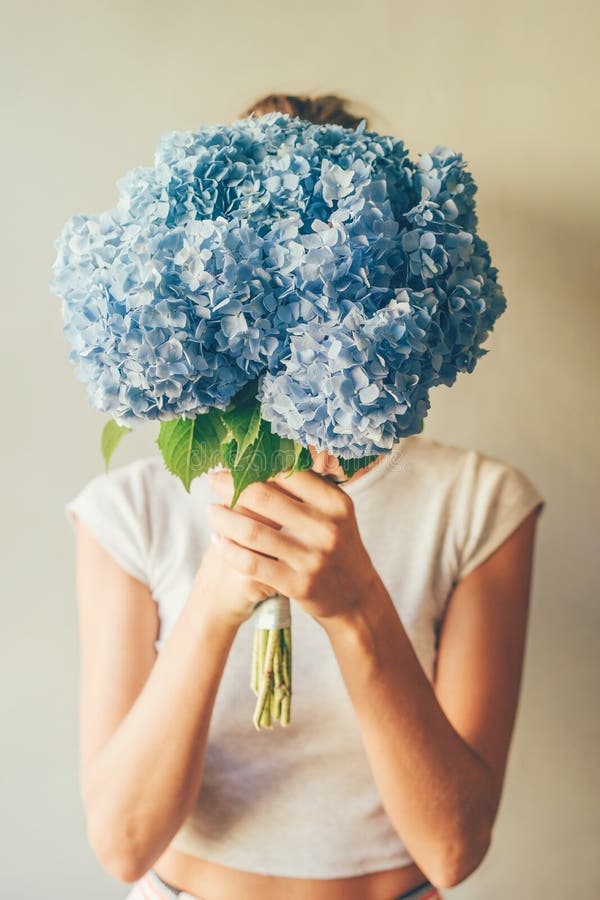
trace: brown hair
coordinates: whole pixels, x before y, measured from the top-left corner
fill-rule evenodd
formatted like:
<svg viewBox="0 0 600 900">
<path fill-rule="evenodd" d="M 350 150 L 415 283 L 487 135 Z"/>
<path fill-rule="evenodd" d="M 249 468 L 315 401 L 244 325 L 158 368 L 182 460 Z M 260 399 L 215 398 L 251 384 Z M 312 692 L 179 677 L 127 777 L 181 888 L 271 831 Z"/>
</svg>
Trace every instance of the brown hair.
<svg viewBox="0 0 600 900">
<path fill-rule="evenodd" d="M 290 95 L 273 93 L 263 96 L 257 100 L 241 113 L 241 117 L 246 117 L 252 114 L 260 116 L 270 112 L 277 111 L 288 114 L 292 117 L 298 117 L 317 124 L 336 124 L 349 128 L 356 128 L 362 119 L 367 119 L 366 115 L 355 115 L 348 110 L 348 99 L 334 94 L 329 94 L 312 96 L 304 95 Z"/>
</svg>

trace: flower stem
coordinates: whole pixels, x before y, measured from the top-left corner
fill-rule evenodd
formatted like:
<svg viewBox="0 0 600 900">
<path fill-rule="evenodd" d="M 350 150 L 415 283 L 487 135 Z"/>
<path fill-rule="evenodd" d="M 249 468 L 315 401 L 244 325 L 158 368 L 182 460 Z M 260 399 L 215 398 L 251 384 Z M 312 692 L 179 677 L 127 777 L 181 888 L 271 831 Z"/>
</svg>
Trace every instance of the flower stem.
<svg viewBox="0 0 600 900">
<path fill-rule="evenodd" d="M 259 642 L 259 635 L 258 631 L 255 627 L 253 637 L 252 666 L 251 689 L 255 695 L 258 695 L 259 685 L 259 669 L 260 665 Z"/>
<path fill-rule="evenodd" d="M 272 629 L 255 629 L 256 655 L 253 651 L 253 669 L 252 688 L 257 696 L 253 719 L 253 723 L 258 731 L 261 727 L 272 728 L 273 720 L 279 720 L 282 725 L 288 725 L 290 720 L 291 666 L 291 629 L 288 627 Z"/>
<path fill-rule="evenodd" d="M 282 726 L 287 726 L 290 722 L 290 712 L 292 685 L 291 652 L 292 648 L 291 635 L 291 626 L 281 629 L 282 645 L 282 659 L 283 693 L 281 707 L 280 722 Z"/>
</svg>

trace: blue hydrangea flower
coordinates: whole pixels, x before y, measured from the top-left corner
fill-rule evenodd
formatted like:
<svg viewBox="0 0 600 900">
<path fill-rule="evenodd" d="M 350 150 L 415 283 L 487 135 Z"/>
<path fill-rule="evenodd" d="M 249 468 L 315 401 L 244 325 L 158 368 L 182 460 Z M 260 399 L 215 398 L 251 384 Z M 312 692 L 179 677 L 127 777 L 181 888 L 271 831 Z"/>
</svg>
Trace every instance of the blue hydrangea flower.
<svg viewBox="0 0 600 900">
<path fill-rule="evenodd" d="M 192 131 L 167 131 L 160 138 L 152 166 L 134 168 L 116 183 L 120 194 L 114 209 L 93 216 L 73 215 L 55 243 L 57 251 L 51 288 L 62 301 L 63 326 L 76 376 L 87 385 L 89 404 L 132 428 L 148 420 L 193 417 L 213 407 L 223 409 L 247 381 L 258 378 L 263 414 L 278 434 L 350 458 L 388 451 L 397 437 L 420 431 L 429 407 L 429 389 L 438 384 L 451 385 L 460 371 L 470 372 L 486 350 L 481 346 L 506 304 L 486 243 L 476 234 L 475 185 L 460 154 L 439 145 L 412 163 L 401 139 L 366 131 L 364 119 L 356 129 L 312 123 L 277 112 Z"/>
<path fill-rule="evenodd" d="M 418 432 L 429 407 L 428 391 L 433 377 L 432 367 L 435 361 L 427 341 L 438 304 L 431 287 L 419 292 L 400 289 L 387 304 L 370 315 L 356 305 L 336 323 L 311 322 L 290 332 L 290 353 L 276 373 L 266 373 L 261 381 L 259 392 L 263 416 L 279 434 L 347 459 L 364 456 L 367 445 L 369 454 L 389 451 L 399 436 Z"/>
</svg>

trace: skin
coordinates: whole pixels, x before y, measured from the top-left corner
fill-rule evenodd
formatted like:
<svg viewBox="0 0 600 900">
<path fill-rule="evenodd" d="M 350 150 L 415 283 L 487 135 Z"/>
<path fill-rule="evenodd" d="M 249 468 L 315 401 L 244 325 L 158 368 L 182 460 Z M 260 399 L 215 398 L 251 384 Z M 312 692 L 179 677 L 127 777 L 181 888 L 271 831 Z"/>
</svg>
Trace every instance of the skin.
<svg viewBox="0 0 600 900">
<path fill-rule="evenodd" d="M 216 472 L 211 482 L 222 502 L 210 506 L 209 517 L 217 539 L 206 552 L 183 610 L 158 655 L 153 646 L 160 626 L 156 606 L 148 587 L 123 571 L 79 521 L 77 574 L 81 651 L 81 784 L 90 844 L 105 868 L 120 881 L 135 881 L 152 866 L 164 880 L 205 900 L 280 900 L 388 900 L 428 879 L 440 888 L 457 885 L 476 869 L 487 852 L 501 795 L 518 701 L 525 646 L 537 510 L 532 512 L 492 555 L 454 587 L 442 625 L 434 683 L 430 683 L 422 669 L 393 604 L 361 540 L 350 495 L 317 473 L 344 478 L 335 457 L 313 453 L 315 470 L 247 487 L 233 511 L 228 508 L 233 489 L 230 473 Z M 252 614 L 255 604 L 276 590 L 292 596 L 326 631 L 353 704 L 383 805 L 416 862 L 412 865 L 352 878 L 322 880 L 274 877 L 238 871 L 184 854 L 167 845 L 191 811 L 200 786 L 210 718 L 226 659 L 239 625 Z M 177 741 L 164 739 L 168 730 L 177 730 Z"/>
</svg>

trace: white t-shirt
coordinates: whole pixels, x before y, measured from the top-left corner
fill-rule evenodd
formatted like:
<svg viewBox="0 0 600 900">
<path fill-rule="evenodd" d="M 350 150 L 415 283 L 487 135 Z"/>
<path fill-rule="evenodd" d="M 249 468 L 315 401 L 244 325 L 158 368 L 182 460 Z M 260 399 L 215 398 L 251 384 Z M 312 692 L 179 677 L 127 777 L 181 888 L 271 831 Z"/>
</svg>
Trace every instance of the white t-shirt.
<svg viewBox="0 0 600 900">
<path fill-rule="evenodd" d="M 348 877 L 409 864 L 412 859 L 383 808 L 364 748 L 356 716 L 325 630 L 292 600 L 292 701 L 290 726 L 258 732 L 251 721 L 256 699 L 250 688 L 253 623 L 249 618 L 237 631 L 217 694 L 208 737 L 202 785 L 194 809 L 170 843 L 180 851 L 240 870 L 291 877 L 320 878 Z M 519 469 L 476 451 L 438 442 L 421 434 L 402 439 L 384 460 L 343 489 L 352 496 L 362 540 L 391 597 L 427 677 L 433 681 L 439 624 L 454 584 L 485 560 L 515 529 L 534 508 L 546 505 L 541 493 Z M 160 651 L 182 609 L 211 536 L 206 505 L 219 499 L 202 476 L 193 480 L 189 494 L 158 455 L 143 458 L 93 477 L 65 507 L 69 522 L 76 513 L 125 571 L 147 584 L 158 606 L 161 625 L 156 649 Z"/>
</svg>

